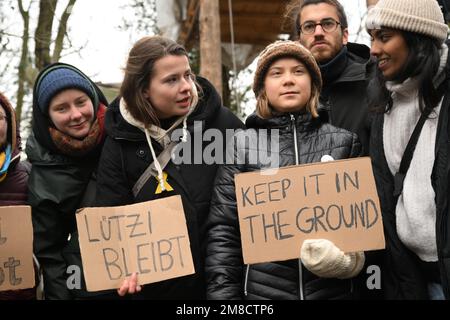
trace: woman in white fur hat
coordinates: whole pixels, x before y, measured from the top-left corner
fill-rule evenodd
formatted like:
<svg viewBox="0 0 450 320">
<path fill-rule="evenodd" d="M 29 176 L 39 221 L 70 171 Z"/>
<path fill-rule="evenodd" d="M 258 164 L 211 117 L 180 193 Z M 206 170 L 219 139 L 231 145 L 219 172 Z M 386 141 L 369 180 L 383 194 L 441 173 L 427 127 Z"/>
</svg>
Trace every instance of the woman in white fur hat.
<svg viewBox="0 0 450 320">
<path fill-rule="evenodd" d="M 371 101 L 375 111 L 371 137 L 371 154 L 382 210 L 387 243 L 386 254 L 386 263 L 383 268 L 384 291 L 388 299 L 439 299 L 450 298 L 450 246 L 449 235 L 450 225 L 448 200 L 449 188 L 449 131 L 448 115 L 450 104 L 448 73 L 448 48 L 446 44 L 448 29 L 436 0 L 381 0 L 368 14 L 366 25 L 372 40 L 371 52 L 378 60 L 380 86 L 372 86 L 372 95 L 379 98 Z"/>
</svg>

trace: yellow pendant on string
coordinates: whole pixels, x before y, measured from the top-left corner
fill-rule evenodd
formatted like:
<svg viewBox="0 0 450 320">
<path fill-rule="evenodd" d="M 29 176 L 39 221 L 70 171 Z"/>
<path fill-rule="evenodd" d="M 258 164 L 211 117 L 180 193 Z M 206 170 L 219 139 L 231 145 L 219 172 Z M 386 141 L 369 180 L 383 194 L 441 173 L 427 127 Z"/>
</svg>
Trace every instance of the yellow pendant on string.
<svg viewBox="0 0 450 320">
<path fill-rule="evenodd" d="M 167 173 L 163 171 L 163 182 L 165 189 L 165 191 L 173 191 L 173 189 L 170 185 L 167 180 L 168 176 L 168 174 Z M 158 177 L 156 177 L 157 183 L 157 190 L 156 188 L 155 194 L 161 194 L 163 191 L 161 187 L 160 181 Z"/>
<path fill-rule="evenodd" d="M 6 154 L 7 153 L 4 152 L 0 153 L 0 168 L 1 170 L 6 159 Z M 5 174 L 0 175 L 0 182 L 1 182 L 6 178 L 7 174 L 7 172 L 3 173 Z"/>
</svg>

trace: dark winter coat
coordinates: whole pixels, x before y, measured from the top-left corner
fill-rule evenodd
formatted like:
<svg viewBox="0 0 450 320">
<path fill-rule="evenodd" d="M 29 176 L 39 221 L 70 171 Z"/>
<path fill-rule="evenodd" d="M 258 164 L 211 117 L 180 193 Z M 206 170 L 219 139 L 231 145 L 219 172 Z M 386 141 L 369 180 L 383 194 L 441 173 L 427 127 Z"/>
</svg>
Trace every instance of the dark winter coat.
<svg viewBox="0 0 450 320">
<path fill-rule="evenodd" d="M 397 201 L 393 194 L 394 188 L 394 179 L 389 169 L 384 152 L 383 135 L 384 113 L 375 113 L 372 123 L 370 153 L 382 212 L 386 241 L 386 257 L 383 269 L 384 290 L 387 299 L 428 299 L 426 280 L 419 269 L 419 258 L 402 243 L 397 233 L 395 212 Z M 450 146 L 449 142 L 450 132 L 449 114 L 450 104 L 450 81 L 447 81 L 444 98 L 440 111 L 435 144 L 435 159 L 430 179 L 435 193 L 436 213 L 436 236 L 439 266 L 441 281 L 446 299 L 450 299 L 450 219 L 448 197 L 449 199 L 450 169 L 450 162 L 449 158 Z M 370 91 L 370 95 L 376 102 L 376 98 L 384 95 L 375 84 Z M 449 68 L 449 61 L 446 68 L 448 80 L 450 75 Z"/>
<path fill-rule="evenodd" d="M 42 113 L 36 103 L 36 94 L 34 94 L 35 99 L 33 103 L 33 131 L 27 141 L 26 152 L 29 160 L 32 164 L 32 169 L 29 180 L 29 203 L 32 207 L 32 212 L 34 235 L 34 252 L 41 265 L 43 272 L 45 299 L 70 299 L 82 297 L 88 294 L 83 290 L 69 290 L 66 281 L 69 275 L 67 271 L 68 266 L 73 265 L 81 266 L 81 259 L 78 241 L 75 214 L 76 210 L 80 208 L 93 205 L 95 188 L 88 187 L 93 181 L 93 174 L 97 167 L 102 145 L 99 145 L 87 155 L 79 158 L 66 156 L 60 153 L 52 141 L 49 134 L 50 119 Z M 102 104 L 107 105 L 107 101 L 97 86 L 93 83 Z"/>
<path fill-rule="evenodd" d="M 369 151 L 370 123 L 368 116 L 367 88 L 370 81 L 375 76 L 376 66 L 375 61 L 370 58 L 370 51 L 368 47 L 364 45 L 353 43 L 348 43 L 343 50 L 336 58 L 327 64 L 320 66 L 323 80 L 323 89 L 320 96 L 320 105 L 319 110 L 323 119 L 336 127 L 343 128 L 357 134 L 363 146 L 363 155 L 368 155 Z"/>
<path fill-rule="evenodd" d="M 326 279 L 318 278 L 303 267 L 299 268 L 299 260 L 265 263 L 244 266 L 243 262 L 234 184 L 234 174 L 259 170 L 271 167 L 258 162 L 250 165 L 247 160 L 246 164 L 226 165 L 220 168 L 216 179 L 208 224 L 208 236 L 206 266 L 208 286 L 207 298 L 212 299 L 270 299 L 285 300 L 300 299 L 300 289 L 306 299 L 334 299 L 351 298 L 352 280 Z M 310 115 L 286 115 L 264 120 L 255 115 L 248 117 L 246 124 L 249 129 L 236 136 L 234 155 L 238 151 L 244 159 L 252 159 L 249 154 L 270 149 L 270 141 L 271 133 L 257 133 L 259 129 L 279 129 L 279 167 L 291 165 L 320 162 L 323 155 L 331 155 L 335 160 L 359 156 L 361 152 L 361 146 L 356 135 L 322 122 L 318 119 L 312 119 Z M 249 143 L 243 145 L 245 140 L 238 136 L 250 133 Z M 297 144 L 299 163 L 296 162 L 296 146 Z"/>
<path fill-rule="evenodd" d="M 21 143 L 20 132 L 19 128 L 16 124 L 15 111 L 9 102 L 3 94 L 0 94 L 0 103 L 5 111 L 6 112 L 8 128 L 7 137 L 7 143 L 10 144 L 12 149 L 11 162 L 8 169 L 6 178 L 0 182 L 0 206 L 14 206 L 27 205 L 28 185 L 28 178 L 30 170 L 29 163 L 24 162 L 20 162 Z M 30 300 L 36 298 L 36 288 L 21 290 L 0 292 L 0 300 Z M 36 273 L 39 271 L 35 268 Z"/>
<path fill-rule="evenodd" d="M 8 126 L 7 139 L 7 143 L 11 144 L 12 151 L 11 162 L 10 166 L 9 166 L 7 175 L 4 181 L 0 182 L 0 206 L 8 206 L 23 205 L 27 204 L 28 185 L 27 187 L 30 166 L 20 162 L 21 142 L 20 133 L 18 126 L 16 126 L 16 119 L 14 110 L 7 99 L 0 93 L 0 102 L 6 113 Z"/>
<path fill-rule="evenodd" d="M 153 161 L 152 155 L 144 133 L 139 129 L 127 123 L 120 114 L 119 102 L 117 99 L 110 107 L 107 113 L 105 123 L 108 135 L 101 158 L 98 173 L 97 206 L 116 206 L 142 202 L 175 195 L 181 195 L 184 209 L 196 274 L 143 286 L 141 293 L 132 297 L 139 299 L 201 299 L 205 297 L 204 266 L 205 222 L 208 215 L 213 182 L 218 165 L 214 164 L 209 165 L 203 162 L 199 164 L 186 164 L 176 165 L 172 162 L 168 163 L 164 170 L 168 175 L 168 182 L 175 191 L 154 194 L 157 187 L 156 179 L 152 177 L 147 181 L 135 199 L 132 193 L 132 188 L 141 175 Z M 188 130 L 193 138 L 194 121 L 202 124 L 203 132 L 208 129 L 218 129 L 225 136 L 225 130 L 243 128 L 242 122 L 228 109 L 222 106 L 220 97 L 211 84 L 205 79 L 198 77 L 198 81 L 202 88 L 203 94 L 195 110 L 188 118 Z M 160 145 L 152 140 L 156 155 L 162 151 Z M 194 139 L 187 139 L 192 151 L 194 149 Z M 201 148 L 202 152 L 210 142 L 203 142 Z"/>
</svg>

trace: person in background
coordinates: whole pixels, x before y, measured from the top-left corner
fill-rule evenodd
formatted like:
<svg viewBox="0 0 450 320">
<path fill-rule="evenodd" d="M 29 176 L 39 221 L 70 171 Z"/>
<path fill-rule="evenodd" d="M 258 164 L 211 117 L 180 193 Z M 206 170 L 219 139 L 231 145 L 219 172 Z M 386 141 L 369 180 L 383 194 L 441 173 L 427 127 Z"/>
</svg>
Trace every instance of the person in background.
<svg viewBox="0 0 450 320">
<path fill-rule="evenodd" d="M 29 163 L 20 161 L 21 143 L 20 131 L 16 121 L 15 111 L 7 98 L 0 92 L 0 206 L 14 206 L 27 205 L 28 186 L 27 185 L 30 168 Z M 0 300 L 36 300 L 36 288 L 31 289 L 8 291 L 0 292 Z M 36 280 L 37 285 L 38 279 L 39 274 L 37 264 L 35 264 Z"/>
<path fill-rule="evenodd" d="M 96 206 L 114 206 L 125 205 L 163 198 L 179 194 L 182 200 L 196 274 L 140 286 L 136 273 L 124 280 L 118 291 L 119 295 L 133 294 L 131 299 L 201 299 L 205 297 L 206 285 L 204 277 L 205 237 L 205 223 L 209 210 L 213 182 L 220 162 L 210 161 L 204 158 L 204 152 L 209 142 L 203 141 L 199 146 L 194 144 L 194 134 L 203 136 L 207 132 L 218 132 L 224 138 L 217 151 L 225 153 L 226 129 L 243 129 L 243 123 L 228 109 L 222 106 L 221 98 L 209 81 L 201 77 L 195 77 L 191 70 L 186 50 L 180 45 L 164 37 L 155 36 L 143 38 L 135 43 L 129 54 L 119 97 L 111 105 L 107 113 L 105 122 L 107 137 L 100 161 L 98 173 L 97 198 Z M 173 161 L 172 156 L 176 157 L 174 146 L 180 144 L 184 151 L 191 150 L 199 153 L 200 159 L 192 153 L 183 155 L 188 161 Z M 152 164 L 152 174 L 141 180 L 145 171 Z M 137 181 L 143 181 L 138 189 Z"/>
<path fill-rule="evenodd" d="M 449 193 L 449 114 L 450 100 L 448 46 L 446 42 L 448 29 L 436 0 L 381 0 L 368 13 L 366 27 L 371 37 L 371 53 L 377 58 L 379 77 L 371 88 L 375 113 L 372 125 L 370 153 L 381 206 L 386 239 L 386 260 L 383 286 L 387 299 L 450 299 L 450 247 L 449 234 L 450 226 L 448 197 Z"/>
<path fill-rule="evenodd" d="M 243 261 L 234 180 L 235 174 L 273 168 L 317 162 L 328 159 L 343 159 L 360 156 L 361 152 L 361 145 L 356 135 L 344 129 L 337 128 L 325 122 L 318 116 L 317 109 L 322 82 L 319 68 L 314 58 L 308 50 L 298 42 L 288 41 L 278 41 L 266 47 L 259 57 L 252 87 L 257 100 L 256 112 L 246 119 L 247 130 L 235 135 L 234 149 L 229 151 L 235 158 L 233 163 L 220 167 L 215 183 L 208 221 L 206 271 L 208 288 L 207 293 L 208 299 L 230 300 L 235 299 L 265 299 L 288 300 L 348 299 L 357 298 L 352 290 L 354 277 L 358 275 L 364 265 L 365 257 L 364 252 L 344 253 L 330 241 L 325 239 L 305 240 L 301 248 L 301 259 L 296 259 L 249 265 L 244 265 Z M 257 155 L 274 153 L 276 158 L 265 164 L 260 160 L 253 163 L 248 159 L 259 159 Z M 272 129 L 279 129 L 279 141 L 274 145 L 271 140 L 277 138 L 271 134 Z M 273 150 L 272 145 L 279 149 Z"/>
<path fill-rule="evenodd" d="M 323 86 L 320 96 L 318 111 L 322 119 L 337 127 L 343 128 L 357 134 L 363 146 L 363 155 L 368 155 L 369 149 L 370 119 L 368 115 L 367 86 L 375 74 L 375 62 L 370 56 L 369 48 L 365 45 L 354 43 L 348 41 L 349 34 L 347 17 L 342 5 L 337 0 L 292 0 L 287 7 L 287 15 L 291 17 L 294 22 L 295 34 L 301 44 L 311 51 L 319 66 L 323 82 Z"/>
<path fill-rule="evenodd" d="M 29 182 L 28 202 L 32 207 L 32 217 L 34 232 L 34 251 L 43 271 L 44 289 L 45 299 L 71 299 L 108 298 L 108 292 L 87 293 L 83 277 L 81 288 L 71 288 L 67 283 L 69 266 L 78 266 L 82 272 L 81 259 L 75 215 L 77 208 L 93 206 L 95 195 L 95 173 L 104 140 L 104 118 L 107 102 L 99 88 L 84 74 L 72 65 L 57 63 L 47 67 L 41 71 L 36 80 L 33 91 L 33 114 L 32 131 L 26 145 L 26 153 L 32 166 Z"/>
</svg>

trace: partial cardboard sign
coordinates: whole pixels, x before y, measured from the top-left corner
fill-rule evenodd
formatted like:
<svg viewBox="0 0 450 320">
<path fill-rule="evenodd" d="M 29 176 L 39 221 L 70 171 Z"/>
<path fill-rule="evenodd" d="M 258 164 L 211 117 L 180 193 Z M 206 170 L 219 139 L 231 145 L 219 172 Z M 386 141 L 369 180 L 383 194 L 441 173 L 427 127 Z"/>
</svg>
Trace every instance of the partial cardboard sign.
<svg viewBox="0 0 450 320">
<path fill-rule="evenodd" d="M 35 287 L 35 278 L 33 262 L 33 232 L 31 216 L 31 207 L 27 206 L 9 206 L 5 207 L 0 207 L 0 291 L 24 289 Z"/>
<path fill-rule="evenodd" d="M 236 194 L 244 260 L 246 264 L 293 259 L 300 257 L 300 251 L 303 241 L 307 239 L 327 239 L 331 241 L 344 252 L 351 252 L 384 249 L 385 243 L 381 212 L 373 175 L 370 158 L 360 158 L 280 168 L 276 170 L 237 174 L 235 178 Z"/>
<path fill-rule="evenodd" d="M 76 216 L 85 279 L 88 291 L 96 291 L 119 288 L 125 278 L 129 277 L 134 272 L 139 272 L 138 279 L 139 284 L 146 284 L 183 276 L 195 273 L 190 247 L 190 243 L 182 203 L 180 195 L 126 206 L 97 208 L 88 208 L 80 209 Z"/>
</svg>

